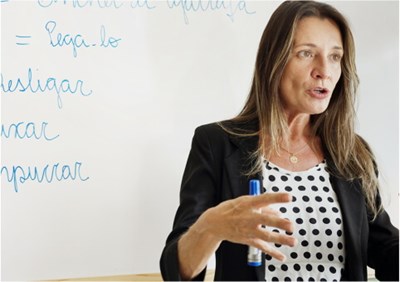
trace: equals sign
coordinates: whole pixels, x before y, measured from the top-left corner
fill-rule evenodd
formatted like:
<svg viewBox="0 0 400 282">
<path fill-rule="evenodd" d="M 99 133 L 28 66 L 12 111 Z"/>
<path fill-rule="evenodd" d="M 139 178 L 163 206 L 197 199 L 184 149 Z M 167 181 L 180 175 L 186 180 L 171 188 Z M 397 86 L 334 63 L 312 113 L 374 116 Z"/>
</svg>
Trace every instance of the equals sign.
<svg viewBox="0 0 400 282">
<path fill-rule="evenodd" d="M 20 35 L 16 35 L 17 40 L 16 44 L 20 46 L 25 46 L 30 44 L 30 43 L 26 41 L 29 41 L 31 38 L 31 36 Z"/>
</svg>

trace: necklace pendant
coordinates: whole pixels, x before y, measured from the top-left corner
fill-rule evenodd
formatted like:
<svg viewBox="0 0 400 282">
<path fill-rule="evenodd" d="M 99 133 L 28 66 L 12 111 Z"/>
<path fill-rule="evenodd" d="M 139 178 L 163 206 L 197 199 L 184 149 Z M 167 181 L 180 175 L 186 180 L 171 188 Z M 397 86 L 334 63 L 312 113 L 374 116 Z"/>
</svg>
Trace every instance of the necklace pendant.
<svg viewBox="0 0 400 282">
<path fill-rule="evenodd" d="M 294 164 L 298 163 L 298 159 L 295 155 L 291 155 L 289 158 L 290 162 L 293 164 Z"/>
</svg>

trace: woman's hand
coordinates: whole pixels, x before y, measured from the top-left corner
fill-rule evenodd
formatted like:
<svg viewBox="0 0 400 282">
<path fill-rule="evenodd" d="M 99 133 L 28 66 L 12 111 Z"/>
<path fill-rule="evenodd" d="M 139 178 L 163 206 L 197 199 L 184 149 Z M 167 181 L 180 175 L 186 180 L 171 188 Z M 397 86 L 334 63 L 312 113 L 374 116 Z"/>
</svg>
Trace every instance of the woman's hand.
<svg viewBox="0 0 400 282">
<path fill-rule="evenodd" d="M 281 217 L 279 212 L 270 208 L 271 204 L 291 202 L 291 196 L 286 193 L 267 193 L 257 196 L 244 196 L 222 202 L 217 206 L 209 209 L 202 214 L 199 218 L 179 240 L 178 245 L 178 256 L 181 276 L 183 280 L 189 280 L 196 276 L 204 269 L 210 257 L 224 240 L 236 243 L 253 246 L 259 249 L 263 252 L 279 260 L 284 260 L 286 257 L 269 243 L 273 243 L 292 246 L 296 245 L 296 239 L 291 236 L 266 230 L 263 226 L 275 227 L 289 232 L 293 232 L 293 224 L 288 220 Z"/>
<path fill-rule="evenodd" d="M 291 202 L 291 195 L 287 193 L 266 193 L 258 196 L 244 196 L 223 202 L 217 206 L 206 211 L 199 219 L 195 227 L 198 231 L 207 232 L 213 235 L 216 240 L 221 241 L 226 240 L 231 242 L 249 245 L 258 248 L 263 252 L 281 261 L 285 260 L 285 256 L 269 243 L 274 243 L 282 245 L 294 246 L 297 240 L 292 236 L 266 230 L 263 226 L 273 227 L 284 230 L 290 233 L 293 233 L 293 224 L 287 219 L 281 217 L 279 212 L 270 208 L 271 204 Z"/>
</svg>

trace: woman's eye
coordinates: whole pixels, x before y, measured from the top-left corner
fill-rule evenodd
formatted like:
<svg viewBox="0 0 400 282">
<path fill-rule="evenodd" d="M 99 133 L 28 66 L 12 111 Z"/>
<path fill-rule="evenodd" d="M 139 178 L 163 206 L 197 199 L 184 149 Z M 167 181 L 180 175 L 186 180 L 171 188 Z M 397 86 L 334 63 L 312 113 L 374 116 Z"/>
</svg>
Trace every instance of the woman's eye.
<svg viewBox="0 0 400 282">
<path fill-rule="evenodd" d="M 304 51 L 300 51 L 298 54 L 299 57 L 302 58 L 311 58 L 313 56 L 312 52 L 307 50 L 302 50 Z"/>
<path fill-rule="evenodd" d="M 343 57 L 339 54 L 333 54 L 332 57 L 333 61 L 338 62 L 340 62 L 342 58 Z"/>
</svg>

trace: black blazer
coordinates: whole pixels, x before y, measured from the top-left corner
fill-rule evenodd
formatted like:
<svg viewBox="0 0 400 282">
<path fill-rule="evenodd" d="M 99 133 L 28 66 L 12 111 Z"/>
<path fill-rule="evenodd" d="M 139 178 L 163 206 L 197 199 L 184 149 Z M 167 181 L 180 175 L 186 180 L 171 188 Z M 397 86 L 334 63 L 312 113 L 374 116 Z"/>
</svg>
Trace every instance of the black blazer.
<svg viewBox="0 0 400 282">
<path fill-rule="evenodd" d="M 164 280 L 180 280 L 177 252 L 177 243 L 180 237 L 198 218 L 205 210 L 218 204 L 223 201 L 248 194 L 248 178 L 241 173 L 247 171 L 250 165 L 249 161 L 249 153 L 254 151 L 258 143 L 258 137 L 250 137 L 242 138 L 227 134 L 218 124 L 209 124 L 197 128 L 192 142 L 192 146 L 183 177 L 180 194 L 180 205 L 176 214 L 172 231 L 168 237 L 160 261 L 161 272 Z M 342 280 L 367 280 L 367 265 L 375 269 L 375 276 L 381 280 L 399 280 L 399 248 L 398 229 L 392 226 L 388 214 L 384 211 L 372 222 L 365 205 L 365 200 L 358 182 L 349 182 L 331 175 L 331 184 L 337 195 L 342 212 L 345 238 L 345 267 Z M 265 256 L 261 267 L 247 267 L 247 246 L 223 241 L 216 253 L 216 265 L 215 280 L 228 280 L 232 281 L 247 280 L 265 280 Z M 195 279 L 204 280 L 205 270 Z M 335 167 L 326 155 L 329 169 Z"/>
</svg>

